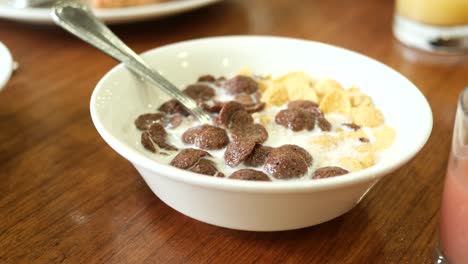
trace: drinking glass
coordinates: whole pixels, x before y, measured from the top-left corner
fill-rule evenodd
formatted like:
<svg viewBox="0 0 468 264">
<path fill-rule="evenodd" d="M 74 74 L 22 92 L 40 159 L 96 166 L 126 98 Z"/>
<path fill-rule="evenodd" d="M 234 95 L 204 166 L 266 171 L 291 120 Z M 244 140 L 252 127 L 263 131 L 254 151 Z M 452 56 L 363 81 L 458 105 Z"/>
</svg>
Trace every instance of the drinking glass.
<svg viewBox="0 0 468 264">
<path fill-rule="evenodd" d="M 468 52 L 468 0 L 396 0 L 395 16 L 394 17 L 393 30 L 395 37 L 403 43 L 407 45 L 426 50 L 440 52 Z"/>
<path fill-rule="evenodd" d="M 468 87 L 466 87 L 461 94 L 458 103 L 453 134 L 452 145 L 445 181 L 440 215 L 439 238 L 439 242 L 435 252 L 436 256 L 435 263 L 448 263 L 452 264 L 467 263 L 468 259 Z"/>
</svg>

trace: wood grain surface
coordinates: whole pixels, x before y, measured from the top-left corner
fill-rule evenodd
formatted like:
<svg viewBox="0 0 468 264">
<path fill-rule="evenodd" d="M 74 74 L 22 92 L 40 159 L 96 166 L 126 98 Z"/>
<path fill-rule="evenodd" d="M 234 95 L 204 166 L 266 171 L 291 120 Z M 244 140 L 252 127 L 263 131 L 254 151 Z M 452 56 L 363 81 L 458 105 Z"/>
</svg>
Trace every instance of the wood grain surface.
<svg viewBox="0 0 468 264">
<path fill-rule="evenodd" d="M 9 47 L 19 67 L 0 96 L 0 263 L 286 263 L 431 263 L 433 250 L 436 243 L 439 208 L 457 97 L 463 86 L 468 85 L 468 60 L 466 56 L 437 56 L 403 47 L 392 36 L 393 1 L 362 0 L 358 1 L 336 0 L 292 1 L 270 0 L 228 0 L 206 8 L 170 18 L 111 27 L 119 36 L 138 52 L 174 42 L 202 37 L 241 34 L 276 35 L 316 40 L 348 48 L 382 61 L 400 72 L 416 84 L 428 99 L 434 114 L 434 129 L 429 142 L 413 160 L 378 183 L 358 206 L 343 216 L 318 226 L 288 232 L 243 232 L 216 227 L 193 220 L 171 209 L 153 194 L 133 167 L 105 144 L 94 128 L 89 113 L 89 99 L 95 84 L 116 62 L 55 26 L 34 25 L 0 20 L 0 40 Z"/>
</svg>

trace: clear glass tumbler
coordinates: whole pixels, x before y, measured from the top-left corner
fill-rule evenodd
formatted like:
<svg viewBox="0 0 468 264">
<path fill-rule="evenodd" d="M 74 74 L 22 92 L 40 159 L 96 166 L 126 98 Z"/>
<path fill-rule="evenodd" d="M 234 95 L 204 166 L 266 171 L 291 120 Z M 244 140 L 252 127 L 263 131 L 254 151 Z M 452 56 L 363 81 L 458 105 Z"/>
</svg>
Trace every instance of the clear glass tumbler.
<svg viewBox="0 0 468 264">
<path fill-rule="evenodd" d="M 468 87 L 463 90 L 460 96 L 458 104 L 453 134 L 452 145 L 447 172 L 445 180 L 440 216 L 439 237 L 439 242 L 435 252 L 436 256 L 435 263 L 444 263 L 457 264 L 468 263 Z"/>
<path fill-rule="evenodd" d="M 393 30 L 395 37 L 405 44 L 414 47 L 426 50 L 438 52 L 468 52 L 468 0 L 396 0 L 395 17 L 394 16 Z"/>
</svg>

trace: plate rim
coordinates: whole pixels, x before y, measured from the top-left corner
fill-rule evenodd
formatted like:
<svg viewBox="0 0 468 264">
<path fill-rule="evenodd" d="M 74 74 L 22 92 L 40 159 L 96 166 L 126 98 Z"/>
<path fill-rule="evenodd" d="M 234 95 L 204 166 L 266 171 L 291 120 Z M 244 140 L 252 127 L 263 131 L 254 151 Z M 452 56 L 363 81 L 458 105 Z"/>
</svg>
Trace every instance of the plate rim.
<svg viewBox="0 0 468 264">
<path fill-rule="evenodd" d="M 11 53 L 7 47 L 4 43 L 0 42 L 0 58 L 6 57 L 6 63 L 5 67 L 6 71 L 4 73 L 1 69 L 3 69 L 3 66 L 0 66 L 0 92 L 4 89 L 12 74 L 13 70 L 13 59 Z"/>
<path fill-rule="evenodd" d="M 93 11 L 98 18 L 109 24 L 113 24 L 139 21 L 151 18 L 155 18 L 173 15 L 196 9 L 222 1 L 223 0 L 175 0 L 165 3 L 158 3 L 145 5 L 120 8 L 101 9 L 93 8 Z M 26 8 L 22 9 L 14 8 L 5 4 L 0 4 L 0 18 L 20 21 L 32 23 L 47 24 L 54 24 L 48 8 Z"/>
</svg>

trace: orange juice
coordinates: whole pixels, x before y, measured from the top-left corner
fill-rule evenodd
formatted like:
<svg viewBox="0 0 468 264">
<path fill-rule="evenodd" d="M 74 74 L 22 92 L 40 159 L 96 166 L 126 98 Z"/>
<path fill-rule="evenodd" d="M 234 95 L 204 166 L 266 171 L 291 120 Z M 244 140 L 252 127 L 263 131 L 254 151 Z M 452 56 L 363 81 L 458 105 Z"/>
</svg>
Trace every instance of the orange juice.
<svg viewBox="0 0 468 264">
<path fill-rule="evenodd" d="M 422 23 L 437 26 L 445 26 L 468 25 L 468 0 L 396 0 L 396 11 L 400 16 Z"/>
</svg>

